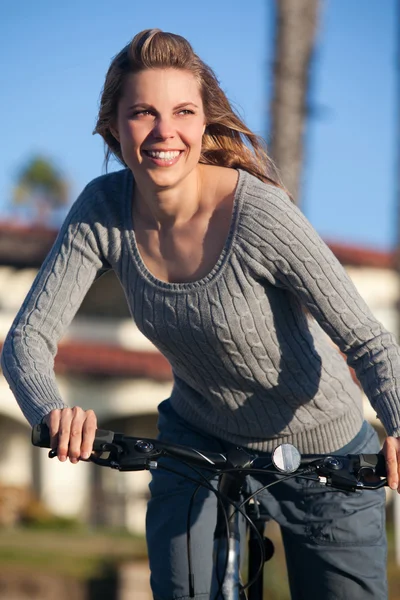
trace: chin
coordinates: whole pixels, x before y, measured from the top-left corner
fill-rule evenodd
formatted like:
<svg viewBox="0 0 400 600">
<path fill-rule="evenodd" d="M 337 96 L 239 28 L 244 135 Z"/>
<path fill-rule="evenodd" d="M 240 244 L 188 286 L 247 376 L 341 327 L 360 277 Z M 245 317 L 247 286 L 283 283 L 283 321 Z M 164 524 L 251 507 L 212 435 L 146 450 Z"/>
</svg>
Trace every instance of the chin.
<svg viewBox="0 0 400 600">
<path fill-rule="evenodd" d="M 175 173 L 155 173 L 154 170 L 146 173 L 148 179 L 150 180 L 151 185 L 157 188 L 168 188 L 172 187 L 178 183 L 182 178 L 182 174 Z"/>
<path fill-rule="evenodd" d="M 182 169 L 166 168 L 152 169 L 147 171 L 146 174 L 148 178 L 151 182 L 153 186 L 160 189 L 164 189 L 173 187 L 178 184 L 188 176 L 192 172 L 196 165 L 191 168 Z"/>
</svg>

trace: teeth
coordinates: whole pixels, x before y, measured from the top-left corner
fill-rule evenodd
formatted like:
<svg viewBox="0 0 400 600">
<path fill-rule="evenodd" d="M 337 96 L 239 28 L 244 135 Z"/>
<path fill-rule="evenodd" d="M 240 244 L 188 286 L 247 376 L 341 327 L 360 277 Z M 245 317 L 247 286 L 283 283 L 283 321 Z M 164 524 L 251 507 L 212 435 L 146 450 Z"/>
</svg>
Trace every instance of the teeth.
<svg viewBox="0 0 400 600">
<path fill-rule="evenodd" d="M 147 151 L 148 155 L 154 158 L 166 160 L 171 160 L 179 156 L 180 152 L 178 151 Z"/>
</svg>

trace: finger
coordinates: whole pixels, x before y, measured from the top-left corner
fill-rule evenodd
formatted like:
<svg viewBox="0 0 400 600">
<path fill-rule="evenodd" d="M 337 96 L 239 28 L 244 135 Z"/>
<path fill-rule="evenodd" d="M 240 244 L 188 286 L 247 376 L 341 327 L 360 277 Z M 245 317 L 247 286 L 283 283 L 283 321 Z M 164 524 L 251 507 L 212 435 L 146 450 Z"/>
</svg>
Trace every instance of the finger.
<svg viewBox="0 0 400 600">
<path fill-rule="evenodd" d="M 60 461 L 63 462 L 67 459 L 69 447 L 70 437 L 71 424 L 73 416 L 71 408 L 66 408 L 61 411 L 61 415 L 59 428 L 57 454 Z"/>
<path fill-rule="evenodd" d="M 400 495 L 400 441 L 397 437 L 396 441 L 397 461 L 397 477 L 398 485 L 397 490 Z"/>
<path fill-rule="evenodd" d="M 88 459 L 92 452 L 94 439 L 95 439 L 95 434 L 97 427 L 97 419 L 95 414 L 91 409 L 86 412 L 86 418 L 83 425 L 82 436 L 82 440 L 80 452 L 81 459 Z"/>
<path fill-rule="evenodd" d="M 70 460 L 75 465 L 79 460 L 81 452 L 82 436 L 82 431 L 85 419 L 85 412 L 82 408 L 78 407 L 74 407 L 72 410 L 72 419 L 70 429 L 70 436 L 69 441 L 68 456 Z"/>
<path fill-rule="evenodd" d="M 383 450 L 385 455 L 386 463 L 387 475 L 388 483 L 391 489 L 397 489 L 399 485 L 398 469 L 397 450 L 397 444 L 395 438 L 388 437 L 385 442 Z"/>
<path fill-rule="evenodd" d="M 54 409 L 49 413 L 45 416 L 43 420 L 49 429 L 50 437 L 50 445 L 51 449 L 57 449 L 58 443 L 58 437 L 61 415 L 61 409 Z"/>
</svg>

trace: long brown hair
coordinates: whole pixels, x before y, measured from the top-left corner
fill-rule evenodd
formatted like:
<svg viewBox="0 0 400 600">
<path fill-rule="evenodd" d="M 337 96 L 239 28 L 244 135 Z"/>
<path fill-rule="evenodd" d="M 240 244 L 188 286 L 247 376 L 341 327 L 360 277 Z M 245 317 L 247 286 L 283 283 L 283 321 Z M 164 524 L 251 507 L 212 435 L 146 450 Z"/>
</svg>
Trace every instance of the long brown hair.
<svg viewBox="0 0 400 600">
<path fill-rule="evenodd" d="M 119 101 L 121 97 L 126 76 L 146 69 L 163 68 L 170 68 L 186 70 L 192 73 L 199 83 L 206 121 L 206 127 L 202 142 L 200 163 L 243 169 L 265 182 L 269 182 L 281 187 L 274 165 L 267 153 L 264 141 L 247 127 L 234 110 L 222 89 L 213 70 L 195 54 L 189 42 L 181 36 L 156 29 L 148 29 L 137 34 L 113 59 L 107 73 L 101 97 L 97 123 L 93 133 L 99 133 L 106 143 L 106 166 L 112 154 L 126 167 L 119 142 L 111 133 L 111 129 L 115 123 Z"/>
</svg>

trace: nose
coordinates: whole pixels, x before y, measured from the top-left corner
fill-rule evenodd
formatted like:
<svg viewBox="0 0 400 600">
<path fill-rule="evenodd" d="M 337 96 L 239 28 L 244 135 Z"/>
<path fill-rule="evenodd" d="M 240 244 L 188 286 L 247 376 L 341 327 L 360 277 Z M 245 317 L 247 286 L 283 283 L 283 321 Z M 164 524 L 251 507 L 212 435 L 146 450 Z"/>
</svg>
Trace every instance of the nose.
<svg viewBox="0 0 400 600">
<path fill-rule="evenodd" d="M 175 133 L 174 127 L 172 122 L 170 118 L 166 117 L 159 116 L 156 120 L 154 125 L 153 132 L 154 137 L 161 139 L 168 139 L 174 137 Z"/>
</svg>

